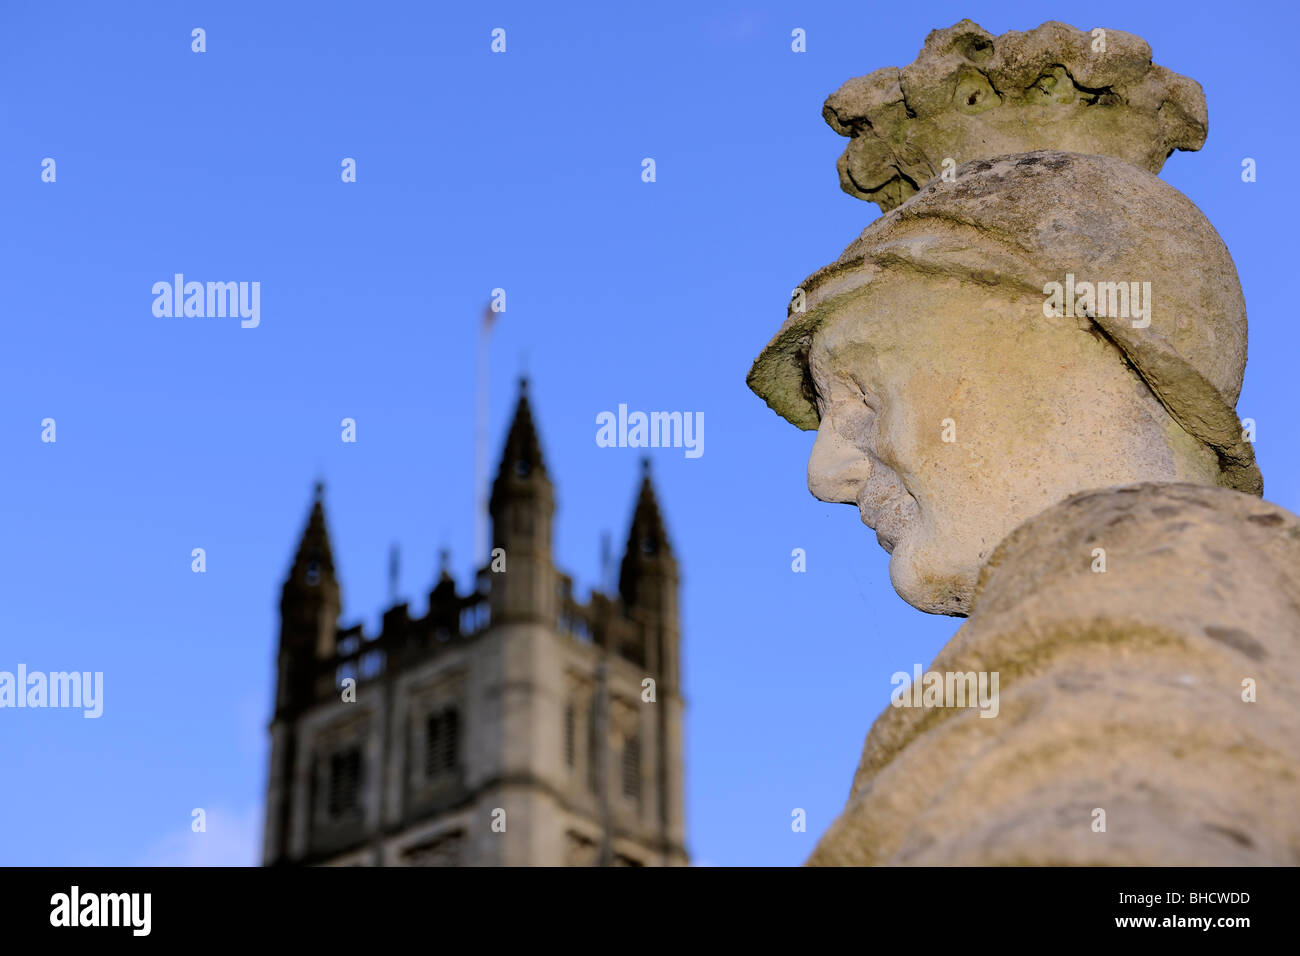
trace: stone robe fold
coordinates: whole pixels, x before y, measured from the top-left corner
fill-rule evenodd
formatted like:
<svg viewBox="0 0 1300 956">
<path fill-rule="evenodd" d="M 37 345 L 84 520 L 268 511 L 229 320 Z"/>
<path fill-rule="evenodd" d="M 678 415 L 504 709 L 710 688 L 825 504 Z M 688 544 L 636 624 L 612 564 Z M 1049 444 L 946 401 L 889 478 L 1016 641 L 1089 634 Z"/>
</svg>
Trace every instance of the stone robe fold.
<svg viewBox="0 0 1300 956">
<path fill-rule="evenodd" d="M 846 808 L 821 839 L 807 865 L 1300 865 L 1300 517 L 1236 490 L 1185 484 L 1142 484 L 1076 494 L 1022 524 L 998 546 L 980 576 L 970 617 L 928 668 L 940 672 L 996 671 L 1000 674 L 999 716 L 986 720 L 973 708 L 888 708 L 870 731 Z M 1105 571 L 1097 571 L 1097 549 L 1104 549 Z"/>
</svg>

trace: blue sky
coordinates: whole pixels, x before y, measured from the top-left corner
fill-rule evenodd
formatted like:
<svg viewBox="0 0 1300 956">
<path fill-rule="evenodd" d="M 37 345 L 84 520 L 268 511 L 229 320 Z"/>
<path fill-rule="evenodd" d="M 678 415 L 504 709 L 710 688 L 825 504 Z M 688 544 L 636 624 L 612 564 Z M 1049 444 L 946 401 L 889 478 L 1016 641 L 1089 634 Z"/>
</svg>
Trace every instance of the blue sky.
<svg viewBox="0 0 1300 956">
<path fill-rule="evenodd" d="M 1242 275 L 1252 330 L 1240 415 L 1255 418 L 1267 499 L 1300 511 L 1293 362 L 1300 346 L 1293 309 L 1296 134 L 1291 100 L 1295 14 L 1285 4 L 980 3 L 908 5 L 781 3 L 574 6 L 518 4 L 8 3 L 0 11 L 0 272 L 7 316 L 0 326 L 0 669 L 104 671 L 105 715 L 90 721 L 73 711 L 0 710 L 0 864 L 253 863 L 258 856 L 279 591 L 318 476 L 323 478 L 348 622 L 376 624 L 386 601 L 388 547 L 402 547 L 401 592 L 421 614 L 444 546 L 464 587 L 472 565 L 474 345 L 478 318 L 493 287 L 508 291 L 493 343 L 492 459 L 499 453 L 518 375 L 525 370 L 558 498 L 556 558 L 584 590 L 598 579 L 600 533 L 622 542 L 631 513 L 640 451 L 596 447 L 595 415 L 618 408 L 704 412 L 705 454 L 655 450 L 652 464 L 683 575 L 688 845 L 700 863 L 796 865 L 842 806 L 868 726 L 889 700 L 891 673 L 929 661 L 961 622 L 914 612 L 889 589 L 886 556 L 852 510 L 814 501 L 804 483 L 811 436 L 780 421 L 743 386 L 749 363 L 781 321 L 791 287 L 839 253 L 878 212 L 840 192 L 833 164 L 845 144 L 820 119 L 821 101 L 849 77 L 913 60 L 928 31 L 969 16 L 996 34 L 1053 19 L 1136 32 L 1152 45 L 1157 62 L 1203 83 L 1211 133 L 1202 152 L 1173 155 L 1162 175 L 1199 205 L 1223 236 Z M 196 279 L 261 281 L 261 321 L 155 318 L 151 286 L 179 272 Z M 190 834 L 191 808 L 208 810 L 208 834 Z M 358 183 L 340 182 L 342 158 L 357 159 Z M 340 442 L 341 418 L 357 420 L 358 442 Z M 190 572 L 193 547 L 207 549 L 207 574 Z M 191 53 L 191 28 L 207 30 L 207 53 Z M 791 573 L 792 548 L 807 550 L 808 573 Z M 791 809 L 807 810 L 808 833 L 791 832 Z M 489 52 L 494 27 L 507 30 L 507 53 Z M 1242 158 L 1258 161 L 1258 182 L 1241 182 Z M 807 53 L 790 52 L 793 28 L 807 30 Z M 45 417 L 57 420 L 57 443 L 40 442 Z M 56 159 L 57 182 L 41 182 L 42 158 Z M 644 157 L 656 160 L 657 182 L 641 181 Z"/>
</svg>

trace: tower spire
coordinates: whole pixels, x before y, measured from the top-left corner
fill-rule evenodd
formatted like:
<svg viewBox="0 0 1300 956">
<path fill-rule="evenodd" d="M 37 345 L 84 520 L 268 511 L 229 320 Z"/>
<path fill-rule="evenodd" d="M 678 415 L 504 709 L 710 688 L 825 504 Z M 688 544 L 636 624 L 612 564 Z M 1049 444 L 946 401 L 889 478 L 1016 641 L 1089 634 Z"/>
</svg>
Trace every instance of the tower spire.
<svg viewBox="0 0 1300 956">
<path fill-rule="evenodd" d="M 503 451 L 496 479 L 493 485 L 489 510 L 495 512 L 501 497 L 515 483 L 528 480 L 534 476 L 549 482 L 541 447 L 528 398 L 528 379 L 522 376 L 519 381 L 519 396 L 514 416 Z"/>
<path fill-rule="evenodd" d="M 324 509 L 324 483 L 317 481 L 314 487 L 313 503 L 307 522 L 299 542 L 288 578 L 285 583 L 285 594 L 305 588 L 332 587 L 336 592 L 338 587 Z"/>
<path fill-rule="evenodd" d="M 498 570 L 495 555 L 504 556 L 503 574 L 493 574 L 490 589 L 493 621 L 528 619 L 554 623 L 556 610 L 556 581 L 552 558 L 552 529 L 554 509 L 554 489 L 547 471 L 529 400 L 527 379 L 521 379 L 515 414 L 507 436 L 489 504 L 492 526 L 493 570 Z"/>
<path fill-rule="evenodd" d="M 670 565 L 676 567 L 664 521 L 655 495 L 649 460 L 647 456 L 642 461 L 642 478 L 619 575 L 619 592 L 627 605 L 637 604 L 641 579 L 649 565 Z"/>
<path fill-rule="evenodd" d="M 316 482 L 312 506 L 289 572 L 283 586 L 280 604 L 281 622 L 278 673 L 277 709 L 283 711 L 295 710 L 312 700 L 316 661 L 331 659 L 335 651 L 338 619 L 341 609 L 341 590 L 336 572 L 323 504 L 324 485 Z"/>
</svg>

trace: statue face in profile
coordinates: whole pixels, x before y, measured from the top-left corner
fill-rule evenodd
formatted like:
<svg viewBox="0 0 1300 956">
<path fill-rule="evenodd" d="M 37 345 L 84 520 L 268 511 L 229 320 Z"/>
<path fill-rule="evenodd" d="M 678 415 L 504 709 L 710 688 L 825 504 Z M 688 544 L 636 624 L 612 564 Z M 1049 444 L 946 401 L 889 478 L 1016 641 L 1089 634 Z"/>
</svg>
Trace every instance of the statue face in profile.
<svg viewBox="0 0 1300 956">
<path fill-rule="evenodd" d="M 996 546 L 1019 524 L 1076 492 L 1141 482 L 1217 483 L 1260 495 L 1262 482 L 1234 411 L 1245 360 L 1245 312 L 1234 268 L 1218 235 L 1190 202 L 1151 174 L 1106 157 L 1048 151 L 966 164 L 953 182 L 935 182 L 867 228 L 836 262 L 805 280 L 806 308 L 792 313 L 750 370 L 749 384 L 780 415 L 817 435 L 808 465 L 809 489 L 822 500 L 852 504 L 890 554 L 890 579 L 899 595 L 921 611 L 967 615 L 980 571 Z M 1150 283 L 1150 316 L 1117 315 L 1099 298 L 1061 310 L 1048 291 L 1068 277 L 1096 283 Z M 1095 197 L 1082 212 L 1068 200 L 1079 194 Z"/>
<path fill-rule="evenodd" d="M 807 358 L 820 420 L 808 467 L 808 487 L 819 499 L 853 505 L 890 557 L 890 580 L 900 596 L 919 609 L 935 613 L 966 614 L 979 570 L 995 546 L 1019 523 L 1076 491 L 1146 480 L 1213 482 L 1217 467 L 1213 454 L 1183 432 L 1107 340 L 1072 321 L 1049 324 L 1041 321 L 1041 299 L 992 293 L 971 283 L 898 272 L 878 276 L 865 292 L 836 307 L 814 334 Z"/>
</svg>

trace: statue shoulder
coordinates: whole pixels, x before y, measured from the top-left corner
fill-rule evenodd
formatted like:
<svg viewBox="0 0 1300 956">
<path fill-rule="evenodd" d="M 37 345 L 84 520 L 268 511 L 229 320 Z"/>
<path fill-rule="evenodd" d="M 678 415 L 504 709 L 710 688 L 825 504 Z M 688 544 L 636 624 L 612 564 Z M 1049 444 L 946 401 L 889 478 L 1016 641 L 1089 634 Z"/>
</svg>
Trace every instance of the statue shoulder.
<svg viewBox="0 0 1300 956">
<path fill-rule="evenodd" d="M 1181 484 L 1146 484 L 1077 494 L 1024 523 L 997 548 L 983 574 L 970 618 L 928 667 L 946 683 L 987 675 L 995 706 L 959 706 L 936 691 L 934 703 L 914 693 L 880 714 L 866 742 L 847 809 L 821 841 L 809 863 L 1236 865 L 1293 864 L 1290 836 L 1300 824 L 1300 781 L 1277 770 L 1300 762 L 1300 644 L 1300 516 L 1233 490 Z M 1261 814 L 1251 794 L 1276 793 L 1279 813 Z M 1096 840 L 1096 807 L 1112 814 L 1105 841 Z M 1257 687 L 1269 703 L 1255 706 Z"/>
<path fill-rule="evenodd" d="M 1174 483 L 1121 486 L 1077 494 L 1023 523 L 996 548 L 980 575 L 971 617 L 986 623 L 1007 614 L 1032 615 L 1036 606 L 1055 616 L 1062 613 L 1127 617 L 1172 625 L 1213 626 L 1218 619 L 1277 623 L 1300 616 L 1300 517 L 1279 506 L 1227 488 Z"/>
</svg>

